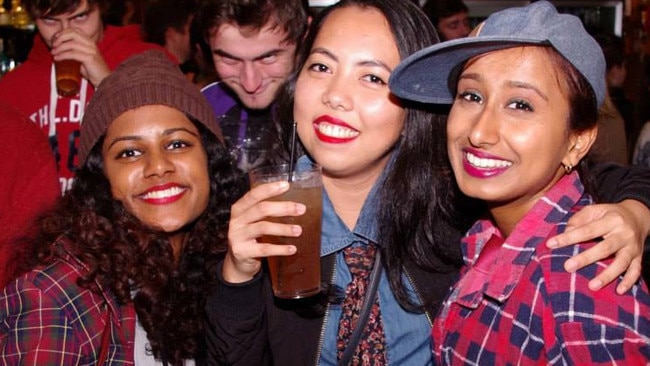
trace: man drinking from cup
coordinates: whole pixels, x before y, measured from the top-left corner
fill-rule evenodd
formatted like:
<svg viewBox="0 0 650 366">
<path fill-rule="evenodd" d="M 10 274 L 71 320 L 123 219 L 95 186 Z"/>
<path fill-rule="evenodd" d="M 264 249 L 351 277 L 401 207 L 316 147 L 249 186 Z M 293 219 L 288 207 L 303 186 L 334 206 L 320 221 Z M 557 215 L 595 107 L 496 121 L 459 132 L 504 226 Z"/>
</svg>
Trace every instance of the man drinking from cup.
<svg viewBox="0 0 650 366">
<path fill-rule="evenodd" d="M 69 189 L 76 165 L 79 128 L 85 107 L 99 83 L 122 61 L 130 56 L 159 46 L 142 42 L 138 26 L 121 27 L 103 26 L 102 13 L 106 8 L 107 0 L 23 0 L 23 5 L 37 25 L 38 32 L 27 60 L 13 71 L 5 75 L 0 82 L 0 99 L 13 106 L 39 126 L 48 135 L 51 148 L 56 158 L 62 193 Z M 63 74 L 53 65 L 62 61 L 71 67 L 72 79 L 69 73 L 66 81 L 69 87 L 62 84 L 57 89 L 57 81 Z M 77 84 L 74 80 L 74 74 L 82 75 Z"/>
</svg>

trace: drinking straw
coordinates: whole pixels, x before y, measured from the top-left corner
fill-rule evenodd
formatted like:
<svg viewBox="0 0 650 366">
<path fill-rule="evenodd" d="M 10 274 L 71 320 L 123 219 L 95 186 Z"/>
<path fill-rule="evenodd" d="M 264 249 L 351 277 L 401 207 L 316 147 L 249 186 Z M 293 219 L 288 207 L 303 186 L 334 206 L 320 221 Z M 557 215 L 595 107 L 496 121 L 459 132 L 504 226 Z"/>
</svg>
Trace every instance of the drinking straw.
<svg viewBox="0 0 650 366">
<path fill-rule="evenodd" d="M 289 167 L 288 176 L 288 183 L 292 182 L 292 179 L 294 167 L 296 139 L 297 122 L 294 121 L 293 124 L 291 140 L 290 153 Z"/>
</svg>

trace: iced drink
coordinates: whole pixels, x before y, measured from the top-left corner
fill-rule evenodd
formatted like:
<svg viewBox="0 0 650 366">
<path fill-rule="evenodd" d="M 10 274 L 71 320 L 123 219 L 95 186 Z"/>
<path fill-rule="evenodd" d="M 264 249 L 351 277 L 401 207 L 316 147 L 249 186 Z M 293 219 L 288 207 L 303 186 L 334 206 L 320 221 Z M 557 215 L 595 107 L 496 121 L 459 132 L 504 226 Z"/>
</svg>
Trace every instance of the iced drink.
<svg viewBox="0 0 650 366">
<path fill-rule="evenodd" d="M 79 61 L 67 59 L 69 60 L 55 61 L 56 85 L 58 94 L 62 96 L 75 96 L 79 91 L 81 79 L 81 74 L 80 70 L 81 64 Z"/>
<path fill-rule="evenodd" d="M 300 216 L 278 217 L 267 217 L 268 221 L 297 225 L 302 226 L 302 234 L 298 237 L 287 237 L 265 236 L 260 239 L 266 243 L 289 245 L 295 245 L 297 249 L 296 254 L 289 256 L 267 257 L 274 294 L 280 298 L 289 298 L 293 299 L 311 296 L 320 292 L 320 250 L 322 206 L 322 183 L 320 173 L 320 167 L 316 165 L 317 169 L 306 171 L 298 170 L 294 175 L 294 179 L 291 183 L 288 191 L 281 195 L 273 197 L 268 200 L 279 201 L 289 201 L 301 203 L 306 206 L 306 213 Z M 288 166 L 283 166 L 285 173 L 280 175 L 275 179 L 266 173 L 260 182 L 260 171 L 278 170 L 277 166 L 258 168 L 250 173 L 252 185 L 285 179 L 286 181 Z"/>
<path fill-rule="evenodd" d="M 321 187 L 307 188 L 300 188 L 292 184 L 290 190 L 283 195 L 277 196 L 272 199 L 278 201 L 291 201 L 306 204 L 307 210 L 304 215 L 293 217 L 268 218 L 269 221 L 298 225 L 303 228 L 302 235 L 298 237 L 264 237 L 262 241 L 275 244 L 294 245 L 298 248 L 296 254 L 289 256 L 268 257 L 268 263 L 275 295 L 282 298 L 299 298 L 317 294 L 320 290 L 320 244 L 321 230 L 322 196 Z"/>
</svg>

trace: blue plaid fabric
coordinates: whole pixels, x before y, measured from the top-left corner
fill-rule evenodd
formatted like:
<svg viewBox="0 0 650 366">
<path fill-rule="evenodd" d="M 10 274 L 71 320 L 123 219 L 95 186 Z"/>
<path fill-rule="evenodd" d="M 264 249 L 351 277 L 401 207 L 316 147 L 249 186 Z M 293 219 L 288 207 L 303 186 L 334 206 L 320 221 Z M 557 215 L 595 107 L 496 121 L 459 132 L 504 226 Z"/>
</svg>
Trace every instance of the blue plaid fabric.
<svg viewBox="0 0 650 366">
<path fill-rule="evenodd" d="M 547 239 L 563 231 L 568 219 L 581 208 L 593 202 L 586 194 L 576 172 L 565 176 L 541 198 L 517 225 L 509 237 L 505 239 L 490 220 L 480 220 L 470 230 L 462 243 L 465 264 L 459 281 L 453 288 L 434 324 L 432 331 L 434 356 L 438 365 L 524 365 L 539 364 L 562 365 L 643 365 L 650 364 L 650 297 L 646 285 L 640 281 L 623 296 L 615 294 L 617 280 L 595 293 L 587 288 L 588 282 L 604 269 L 611 260 L 594 263 L 572 274 L 562 268 L 566 259 L 593 246 L 593 242 L 552 250 L 543 245 Z"/>
</svg>

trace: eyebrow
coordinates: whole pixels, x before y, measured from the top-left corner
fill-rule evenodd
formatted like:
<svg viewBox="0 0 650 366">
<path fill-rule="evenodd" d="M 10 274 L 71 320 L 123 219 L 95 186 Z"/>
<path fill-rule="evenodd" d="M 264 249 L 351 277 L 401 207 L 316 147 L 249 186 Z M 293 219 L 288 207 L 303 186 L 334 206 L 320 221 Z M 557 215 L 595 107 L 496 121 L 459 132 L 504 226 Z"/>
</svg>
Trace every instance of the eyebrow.
<svg viewBox="0 0 650 366">
<path fill-rule="evenodd" d="M 66 19 L 66 20 L 70 21 L 74 18 L 81 16 L 84 16 L 90 13 L 92 10 L 88 4 L 86 4 L 86 9 L 79 11 L 81 12 L 75 13 L 73 14 Z M 55 15 L 46 15 L 40 18 L 54 20 L 60 20 L 55 18 Z"/>
<path fill-rule="evenodd" d="M 517 81 L 507 81 L 507 85 L 512 88 L 518 88 L 531 90 L 537 94 L 546 101 L 549 101 L 548 96 L 539 89 L 533 85 L 529 83 Z M 459 79 L 469 79 L 478 81 L 482 81 L 483 79 L 480 74 L 474 73 L 468 73 L 460 75 Z"/>
<path fill-rule="evenodd" d="M 251 59 L 253 61 L 257 61 L 268 57 L 275 56 L 279 54 L 286 52 L 284 49 L 278 49 L 273 49 L 269 51 L 265 52 L 260 55 L 256 56 Z M 236 60 L 240 61 L 244 61 L 244 59 L 240 57 L 231 54 L 221 49 L 215 49 L 211 52 L 216 55 Z"/>
<path fill-rule="evenodd" d="M 392 69 L 385 63 L 379 60 L 375 59 L 371 59 L 367 60 L 363 60 L 355 64 L 360 66 L 364 66 L 379 67 L 385 69 L 387 72 L 392 73 Z M 329 58 L 336 62 L 340 61 L 338 57 L 328 50 L 324 48 L 317 47 L 313 49 L 310 53 L 310 55 L 319 54 Z"/>
<path fill-rule="evenodd" d="M 113 146 L 119 142 L 124 141 L 140 141 L 144 138 L 138 135 L 128 135 L 124 136 L 117 137 L 112 140 L 106 150 L 110 150 Z M 199 138 L 198 134 L 183 127 L 175 128 L 168 129 L 163 131 L 163 136 L 168 136 L 174 133 L 179 132 L 185 132 L 190 134 L 198 138 Z"/>
<path fill-rule="evenodd" d="M 540 97 L 546 101 L 548 101 L 548 96 L 536 87 L 533 85 L 528 83 L 515 81 L 509 81 L 508 83 L 511 87 L 531 90 L 538 94 Z"/>
<path fill-rule="evenodd" d="M 91 10 L 89 7 L 84 10 L 78 13 L 72 15 L 67 19 L 70 20 L 77 17 L 82 16 L 88 15 L 91 11 Z"/>
</svg>

